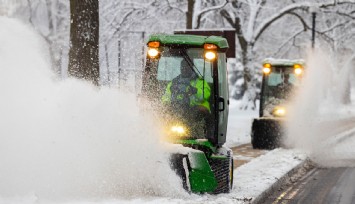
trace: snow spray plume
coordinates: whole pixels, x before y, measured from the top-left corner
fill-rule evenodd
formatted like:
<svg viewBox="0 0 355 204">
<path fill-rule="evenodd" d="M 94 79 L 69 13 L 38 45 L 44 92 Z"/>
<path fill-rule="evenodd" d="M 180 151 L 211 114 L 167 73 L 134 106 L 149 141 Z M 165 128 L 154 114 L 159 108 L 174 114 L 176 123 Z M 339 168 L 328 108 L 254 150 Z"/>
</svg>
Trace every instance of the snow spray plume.
<svg viewBox="0 0 355 204">
<path fill-rule="evenodd" d="M 351 160 L 347 157 L 342 160 L 342 155 L 346 154 L 346 148 L 341 152 L 336 152 L 331 148 L 338 145 L 333 138 L 339 133 L 339 120 L 342 118 L 352 116 L 347 113 L 341 112 L 347 108 L 341 103 L 341 99 L 345 92 L 347 80 L 345 78 L 349 76 L 350 70 L 350 66 L 339 66 L 340 63 L 335 60 L 328 54 L 324 53 L 319 50 L 309 52 L 306 62 L 305 76 L 296 96 L 289 115 L 287 125 L 287 137 L 285 141 L 287 146 L 303 149 L 307 151 L 312 160 L 323 166 L 347 165 L 349 160 L 355 161 L 355 155 Z M 354 142 L 348 145 L 354 145 Z"/>
<path fill-rule="evenodd" d="M 67 200 L 76 199 L 81 200 L 127 198 L 142 195 L 176 196 L 183 192 L 179 178 L 170 170 L 166 155 L 162 149 L 159 139 L 159 133 L 153 120 L 147 116 L 142 116 L 139 111 L 134 94 L 119 93 L 117 90 L 105 88 L 98 89 L 85 82 L 73 79 L 57 82 L 53 80 L 51 75 L 48 51 L 45 45 L 32 29 L 15 20 L 2 17 L 0 21 L 0 65 L 1 69 L 0 80 L 1 85 L 0 118 L 0 164 L 0 198 L 6 199 L 16 196 L 34 196 L 37 200 Z"/>
</svg>

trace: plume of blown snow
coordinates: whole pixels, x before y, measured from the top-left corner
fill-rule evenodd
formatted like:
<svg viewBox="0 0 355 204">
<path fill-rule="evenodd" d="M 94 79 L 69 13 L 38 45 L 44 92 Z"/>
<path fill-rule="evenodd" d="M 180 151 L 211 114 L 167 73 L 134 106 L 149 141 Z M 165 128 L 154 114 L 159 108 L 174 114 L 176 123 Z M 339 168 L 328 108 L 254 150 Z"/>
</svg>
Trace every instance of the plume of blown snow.
<svg viewBox="0 0 355 204">
<path fill-rule="evenodd" d="M 347 156 L 345 162 L 333 162 L 342 158 L 344 154 L 348 155 L 349 148 L 343 148 L 343 152 L 339 152 L 337 146 L 342 144 L 336 142 L 336 138 L 341 131 L 338 129 L 341 124 L 339 121 L 344 118 L 353 117 L 354 113 L 342 111 L 349 108 L 344 105 L 341 100 L 345 93 L 349 81 L 347 80 L 351 69 L 348 62 L 345 66 L 338 66 L 343 62 L 337 62 L 330 54 L 322 52 L 319 50 L 315 50 L 308 53 L 306 61 L 305 75 L 300 88 L 291 107 L 290 113 L 287 124 L 287 136 L 285 140 L 285 145 L 305 150 L 309 153 L 310 158 L 317 163 L 323 166 L 339 166 L 340 163 L 345 165 L 351 161 L 355 161 L 355 156 L 350 160 Z M 336 152 L 331 150 L 332 147 L 337 148 Z"/>
<path fill-rule="evenodd" d="M 86 82 L 74 79 L 70 79 L 63 81 L 55 81 L 51 71 L 48 50 L 47 46 L 32 28 L 16 20 L 0 16 L 0 65 L 1 69 L 0 80 L 1 97 L 0 104 L 0 160 L 1 164 L 0 173 L 0 197 L 7 198 L 32 195 L 39 199 L 60 200 L 83 199 L 87 200 L 94 199 L 129 198 L 137 195 L 156 196 L 175 196 L 184 195 L 180 180 L 170 168 L 167 155 L 159 139 L 160 133 L 153 119 L 148 115 L 141 114 L 134 95 L 107 88 L 97 88 Z"/>
</svg>

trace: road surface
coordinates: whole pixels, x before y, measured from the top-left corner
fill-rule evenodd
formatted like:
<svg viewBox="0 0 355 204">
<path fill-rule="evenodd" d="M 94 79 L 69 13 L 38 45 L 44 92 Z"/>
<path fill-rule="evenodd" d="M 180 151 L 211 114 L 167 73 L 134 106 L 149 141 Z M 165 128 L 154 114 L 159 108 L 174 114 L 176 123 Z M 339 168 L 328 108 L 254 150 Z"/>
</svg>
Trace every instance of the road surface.
<svg viewBox="0 0 355 204">
<path fill-rule="evenodd" d="M 284 186 L 281 190 L 276 192 L 264 201 L 264 203 L 281 204 L 305 204 L 309 203 L 316 204 L 355 204 L 355 168 L 340 167 L 342 168 L 316 168 L 308 172 L 304 177 L 300 179 L 295 183 L 289 186 Z"/>
</svg>

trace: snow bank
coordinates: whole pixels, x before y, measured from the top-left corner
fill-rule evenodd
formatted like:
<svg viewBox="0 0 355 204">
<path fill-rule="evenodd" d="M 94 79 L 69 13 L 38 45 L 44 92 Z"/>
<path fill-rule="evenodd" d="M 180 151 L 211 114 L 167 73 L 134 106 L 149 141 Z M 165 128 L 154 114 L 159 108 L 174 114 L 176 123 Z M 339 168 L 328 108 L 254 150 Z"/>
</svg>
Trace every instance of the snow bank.
<svg viewBox="0 0 355 204">
<path fill-rule="evenodd" d="M 160 142 L 160 132 L 156 123 L 147 115 L 140 114 L 134 95 L 125 93 L 121 93 L 117 90 L 105 88 L 99 89 L 85 82 L 73 79 L 62 81 L 56 81 L 50 70 L 48 49 L 42 40 L 30 27 L 12 19 L 0 17 L 0 65 L 1 69 L 0 80 L 1 85 L 0 118 L 0 192 L 1 202 L 8 204 L 11 197 L 16 203 L 16 197 L 23 198 L 29 202 L 42 202 L 47 203 L 51 200 L 65 201 L 70 200 L 82 199 L 91 201 L 97 199 L 129 198 L 137 196 L 182 196 L 186 194 L 181 187 L 179 178 L 170 170 L 167 157 Z"/>
<path fill-rule="evenodd" d="M 234 181 L 236 185 L 233 191 L 234 197 L 241 198 L 252 198 L 254 199 L 266 190 L 283 176 L 301 163 L 307 158 L 306 154 L 299 150 L 274 149 L 276 150 L 271 151 L 266 154 L 261 156 L 254 159 L 250 162 L 238 168 L 234 173 Z"/>
</svg>

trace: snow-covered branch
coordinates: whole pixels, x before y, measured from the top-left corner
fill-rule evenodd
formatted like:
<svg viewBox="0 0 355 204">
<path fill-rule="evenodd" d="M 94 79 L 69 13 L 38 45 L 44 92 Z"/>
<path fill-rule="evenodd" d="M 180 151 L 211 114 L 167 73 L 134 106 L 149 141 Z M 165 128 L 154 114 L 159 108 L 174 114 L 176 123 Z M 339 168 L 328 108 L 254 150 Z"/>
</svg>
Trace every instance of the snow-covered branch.
<svg viewBox="0 0 355 204">
<path fill-rule="evenodd" d="M 252 33 L 253 33 L 255 25 L 256 19 L 260 11 L 262 4 L 263 6 L 263 1 L 249 0 L 249 10 L 250 8 L 249 14 L 249 18 L 248 25 L 245 37 L 247 40 L 247 41 L 251 42 Z"/>
<path fill-rule="evenodd" d="M 200 26 L 201 19 L 203 15 L 209 12 L 220 9 L 226 6 L 228 2 L 228 0 L 225 0 L 222 4 L 214 6 L 208 7 L 200 11 L 195 11 L 194 18 L 195 24 L 194 22 L 195 28 L 199 28 Z"/>
<path fill-rule="evenodd" d="M 346 13 L 341 12 L 337 11 L 337 14 L 341 16 L 344 16 L 350 18 L 354 20 L 355 18 L 355 16 L 346 14 Z M 353 11 L 352 14 L 354 13 Z"/>
<path fill-rule="evenodd" d="M 169 0 L 166 0 L 167 3 L 169 8 L 177 10 L 182 13 L 183 13 L 187 12 L 178 7 L 174 6 L 172 6 Z"/>
<path fill-rule="evenodd" d="M 291 36 L 280 45 L 282 46 L 278 46 L 280 47 L 275 51 L 273 55 L 276 55 L 276 53 L 279 53 L 283 47 L 287 45 L 289 42 L 293 40 L 299 35 L 305 31 L 306 30 L 302 29 L 296 32 L 295 33 L 295 34 Z"/>
<path fill-rule="evenodd" d="M 224 3 L 223 3 L 219 5 L 208 7 L 204 9 L 197 13 L 197 16 L 200 16 L 206 13 L 211 11 L 220 9 L 224 7 L 228 2 L 229 1 L 225 0 Z"/>
<path fill-rule="evenodd" d="M 299 9 L 320 8 L 329 8 L 327 7 L 343 4 L 355 4 L 355 0 L 346 0 L 342 1 L 338 0 L 339 1 L 329 1 L 325 3 L 316 3 L 304 2 L 300 3 L 292 4 L 282 9 L 277 13 L 268 18 L 261 23 L 255 31 L 252 38 L 250 40 L 254 42 L 258 40 L 258 39 L 268 26 L 269 26 L 274 22 L 279 19 L 283 16 L 292 11 Z"/>
</svg>

